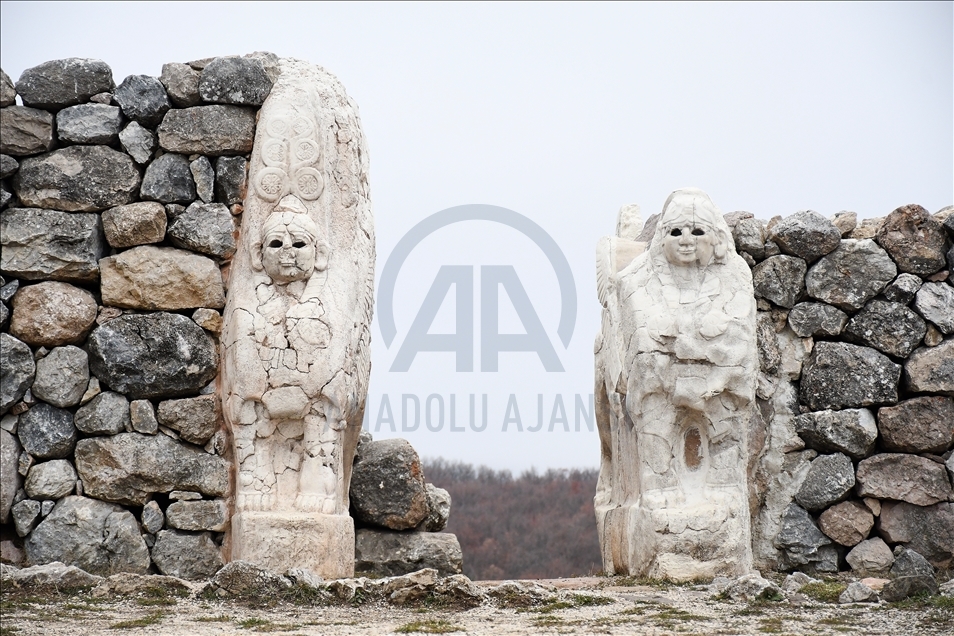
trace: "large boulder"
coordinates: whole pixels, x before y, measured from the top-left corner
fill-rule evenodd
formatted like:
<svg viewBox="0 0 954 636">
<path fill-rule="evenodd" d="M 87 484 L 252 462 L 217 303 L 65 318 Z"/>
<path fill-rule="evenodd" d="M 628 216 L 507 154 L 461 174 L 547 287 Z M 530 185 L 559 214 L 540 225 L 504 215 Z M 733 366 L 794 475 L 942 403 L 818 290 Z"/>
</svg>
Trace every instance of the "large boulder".
<svg viewBox="0 0 954 636">
<path fill-rule="evenodd" d="M 432 484 L 426 482 L 425 487 L 428 500 L 428 516 L 417 529 L 429 532 L 441 532 L 446 526 L 450 515 L 452 500 L 448 491 L 444 489 L 436 487 Z"/>
<path fill-rule="evenodd" d="M 205 332 L 186 316 L 161 312 L 150 314 L 120 316 L 96 328 L 88 339 L 91 371 L 111 389 L 126 394 L 133 399 L 176 397 L 197 392 L 216 376 L 217 364 L 215 344 Z"/>
<path fill-rule="evenodd" d="M 6 333 L 0 333 L 0 415 L 4 414 L 25 395 L 26 391 L 31 387 L 35 376 L 36 367 L 32 352 L 29 346 L 16 338 Z"/>
<path fill-rule="evenodd" d="M 794 423 L 796 432 L 810 447 L 822 452 L 839 452 L 844 453 L 855 459 L 860 459 L 869 455 L 874 448 L 878 433 L 878 429 L 874 417 L 868 409 L 845 409 L 837 411 L 827 410 L 802 414 L 795 417 Z"/>
<path fill-rule="evenodd" d="M 204 307 L 209 308 L 222 308 L 225 304 L 225 293 L 221 272 L 215 262 L 205 256 L 174 248 L 143 245 L 100 260 L 101 288 L 103 303 L 110 306 L 137 309 L 160 310 L 175 310 Z"/>
<path fill-rule="evenodd" d="M 927 325 L 921 317 L 903 304 L 878 300 L 872 300 L 860 311 L 850 319 L 845 330 L 846 339 L 875 348 L 884 353 L 901 358 L 907 357 L 922 341 L 927 330 Z"/>
<path fill-rule="evenodd" d="M 884 502 L 877 524 L 877 531 L 888 542 L 902 544 L 916 551 L 939 569 L 950 569 L 954 564 L 954 503 L 946 502 L 928 506 L 919 506 L 904 502 Z"/>
<path fill-rule="evenodd" d="M 920 506 L 929 506 L 939 502 L 954 501 L 954 493 L 944 465 L 927 458 L 914 455 L 897 453 L 883 453 L 867 458 L 859 463 L 856 476 L 858 485 L 857 491 L 860 496 L 904 501 Z"/>
<path fill-rule="evenodd" d="M 848 320 L 848 315 L 839 309 L 825 303 L 811 302 L 803 302 L 795 305 L 789 313 L 788 318 L 788 324 L 799 337 L 836 336 L 842 332 Z"/>
<path fill-rule="evenodd" d="M 887 216 L 876 234 L 875 239 L 891 256 L 901 271 L 923 276 L 928 276 L 944 268 L 946 264 L 945 250 L 947 238 L 941 224 L 937 221 L 920 205 L 912 204 L 899 207 Z"/>
<path fill-rule="evenodd" d="M 892 578 L 907 576 L 926 576 L 933 577 L 935 573 L 932 565 L 928 562 L 926 558 L 914 550 L 907 548 L 901 547 L 897 552 L 894 563 L 889 571 Z"/>
<path fill-rule="evenodd" d="M 125 248 L 161 242 L 165 236 L 167 221 L 164 205 L 157 202 L 148 201 L 114 207 L 102 213 L 102 220 L 105 236 L 111 247 L 118 248 Z"/>
<path fill-rule="evenodd" d="M 797 503 L 807 510 L 812 511 L 822 510 L 846 498 L 851 491 L 855 484 L 855 474 L 854 467 L 850 459 L 846 455 L 839 453 L 820 455 L 813 461 L 804 481 L 795 496 Z"/>
<path fill-rule="evenodd" d="M 73 415 L 68 411 L 43 403 L 38 403 L 19 416 L 18 429 L 18 437 L 25 451 L 37 459 L 51 459 L 66 458 L 72 453 L 76 443 L 77 432 L 73 422 Z"/>
<path fill-rule="evenodd" d="M 269 78 L 262 60 L 254 58 L 229 56 L 215 58 L 205 66 L 201 72 L 198 86 L 199 94 L 204 102 L 254 106 L 260 106 L 268 95 L 272 86 L 272 80 Z"/>
<path fill-rule="evenodd" d="M 900 273 L 896 279 L 885 288 L 883 295 L 888 301 L 901 303 L 907 305 L 914 299 L 917 292 L 923 284 L 923 280 L 918 276 L 908 273 Z"/>
<path fill-rule="evenodd" d="M 150 563 L 149 552 L 140 533 L 139 526 L 132 513 L 116 505 L 80 496 L 70 496 L 59 501 L 48 516 L 31 533 L 25 543 L 27 559 L 31 564 L 44 564 L 56 561 L 75 566 L 93 574 L 106 576 L 120 572 L 147 573 Z"/>
<path fill-rule="evenodd" d="M 90 377 L 88 363 L 88 353 L 77 347 L 68 345 L 55 348 L 37 362 L 35 379 L 32 388 L 34 396 L 57 407 L 66 408 L 78 405 L 88 386 Z"/>
<path fill-rule="evenodd" d="M 211 163 L 207 157 L 201 156 L 190 162 L 190 168 L 195 182 L 197 194 L 200 200 L 205 203 L 209 203 L 213 200 L 214 192 L 214 182 L 215 174 Z"/>
<path fill-rule="evenodd" d="M 160 402 L 157 415 L 159 424 L 174 430 L 186 441 L 199 445 L 203 445 L 209 440 L 219 427 L 219 411 L 216 398 L 211 394 L 198 397 L 164 401 Z"/>
<path fill-rule="evenodd" d="M 4 107 L 9 106 L 15 103 L 16 95 L 16 91 L 13 83 L 9 76 L 0 68 L 0 107 Z"/>
<path fill-rule="evenodd" d="M 841 232 L 832 222 L 816 212 L 809 210 L 800 212 L 782 219 L 772 226 L 769 238 L 777 244 L 783 253 L 796 256 L 810 263 L 838 248 L 841 240 Z"/>
<path fill-rule="evenodd" d="M 21 476 L 18 471 L 18 461 L 21 451 L 21 447 L 16 436 L 0 428 L 0 523 L 5 524 L 10 521 L 10 511 L 22 482 Z"/>
<path fill-rule="evenodd" d="M 0 268 L 5 273 L 27 280 L 56 280 L 72 282 L 93 282 L 99 278 L 99 261 L 108 248 L 104 238 L 99 214 L 88 213 L 70 213 L 54 210 L 23 208 L 11 208 L 0 213 Z"/>
<path fill-rule="evenodd" d="M 103 577 L 91 574 L 75 566 L 68 566 L 60 562 L 52 562 L 46 564 L 27 567 L 12 572 L 9 576 L 4 572 L 3 581 L 6 586 L 7 582 L 15 588 L 23 588 L 33 590 L 47 590 L 56 592 L 57 594 L 94 587 L 103 581 Z"/>
<path fill-rule="evenodd" d="M 248 166 L 248 161 L 243 157 L 217 157 L 215 164 L 215 173 L 214 192 L 216 201 L 228 205 L 239 204 L 243 202 L 246 192 L 246 181 Z"/>
<path fill-rule="evenodd" d="M 874 517 L 866 506 L 856 501 L 845 501 L 829 508 L 822 513 L 819 518 L 819 525 L 822 532 L 839 544 L 848 547 L 855 546 L 867 537 L 874 525 Z"/>
<path fill-rule="evenodd" d="M 882 437 L 882 445 L 886 450 L 913 453 L 929 452 L 934 453 L 943 453 L 954 444 L 954 398 L 938 396 L 925 396 L 903 401 L 892 407 L 884 407 L 878 410 L 878 428 Z"/>
<path fill-rule="evenodd" d="M 876 537 L 858 543 L 846 556 L 846 561 L 857 576 L 882 576 L 888 572 L 894 561 L 894 557 L 892 551 L 880 537 Z"/>
<path fill-rule="evenodd" d="M 356 519 L 363 523 L 396 530 L 404 530 L 413 528 L 426 519 L 429 511 L 427 494 L 419 457 L 411 445 L 404 439 L 388 439 L 363 443 L 353 465 L 350 492 L 351 505 Z"/>
<path fill-rule="evenodd" d="M 160 147 L 165 151 L 186 154 L 201 154 L 212 156 L 245 154 L 251 152 L 254 136 L 256 117 L 256 109 L 227 105 L 211 105 L 169 110 L 158 129 Z"/>
<path fill-rule="evenodd" d="M 780 529 L 774 541 L 775 547 L 780 550 L 784 569 L 794 569 L 801 566 L 819 562 L 824 558 L 824 548 L 831 545 L 831 540 L 820 531 L 808 513 L 795 503 L 791 503 L 782 515 Z"/>
<path fill-rule="evenodd" d="M 123 123 L 122 114 L 118 107 L 103 104 L 89 103 L 69 107 L 62 110 L 56 115 L 57 136 L 61 141 L 80 144 L 112 144 L 116 142 Z"/>
<path fill-rule="evenodd" d="M 156 542 L 152 550 L 152 558 L 160 572 L 166 575 L 188 580 L 209 579 L 225 565 L 220 550 L 213 541 L 210 534 L 206 532 L 196 534 L 171 530 L 164 530 L 158 533 Z"/>
<path fill-rule="evenodd" d="M 803 369 L 800 387 L 800 401 L 814 411 L 830 409 L 857 408 L 880 404 L 895 404 L 898 400 L 898 385 L 902 367 L 872 348 L 837 342 L 818 342 Z"/>
<path fill-rule="evenodd" d="M 111 91 L 115 86 L 110 67 L 101 60 L 77 58 L 65 59 L 49 61 L 23 71 L 16 85 L 16 90 L 25 105 L 52 110 L 57 110 L 64 107 L 85 102 L 91 97 L 100 93 Z"/>
<path fill-rule="evenodd" d="M 235 228 L 233 217 L 226 206 L 220 203 L 196 203 L 192 204 L 182 213 L 176 216 L 169 225 L 168 234 L 173 244 L 179 247 L 209 255 L 221 259 L 229 259 L 236 251 Z"/>
<path fill-rule="evenodd" d="M 78 409 L 74 416 L 74 424 L 79 431 L 91 435 L 114 435 L 124 431 L 131 427 L 129 401 L 123 395 L 110 391 L 106 391 L 95 396 L 89 402 Z"/>
<path fill-rule="evenodd" d="M 35 346 L 55 347 L 63 345 L 80 344 L 92 328 L 98 311 L 96 300 L 90 292 L 63 282 L 48 281 L 20 288 L 12 300 L 13 309 L 10 326 L 10 333 L 23 341 Z"/>
<path fill-rule="evenodd" d="M 163 85 L 173 105 L 179 108 L 184 108 L 197 105 L 201 102 L 198 87 L 200 72 L 191 68 L 188 64 L 178 63 L 168 63 L 163 65 L 159 79 Z"/>
<path fill-rule="evenodd" d="M 64 459 L 57 459 L 32 465 L 27 474 L 25 484 L 25 490 L 28 496 L 35 500 L 56 500 L 71 494 L 76 484 L 77 475 L 71 463 Z"/>
<path fill-rule="evenodd" d="M 944 334 L 949 335 L 954 333 L 954 286 L 941 282 L 928 282 L 923 285 L 916 294 L 914 305 L 915 309 L 926 319 L 932 323 Z"/>
<path fill-rule="evenodd" d="M 948 338 L 935 347 L 923 347 L 915 350 L 904 364 L 905 383 L 908 390 L 918 393 L 938 393 L 949 396 L 954 396 L 954 338 Z"/>
<path fill-rule="evenodd" d="M 799 301 L 804 294 L 804 281 L 806 270 L 806 264 L 803 259 L 792 256 L 779 255 L 768 258 L 754 267 L 752 271 L 753 283 L 756 297 L 764 298 L 782 307 L 791 308 Z"/>
<path fill-rule="evenodd" d="M 109 437 L 97 437 L 80 440 L 76 446 L 75 456 L 77 469 L 86 493 L 96 498 L 134 506 L 143 506 L 153 493 L 163 493 L 179 490 L 197 491 L 210 496 L 220 497 L 227 494 L 229 486 L 229 466 L 223 458 L 180 443 L 165 435 L 144 435 L 136 433 L 122 433 Z"/>
<path fill-rule="evenodd" d="M 45 152 L 51 149 L 53 145 L 53 116 L 49 113 L 39 109 L 17 106 L 10 106 L 0 110 L 0 152 L 7 155 L 18 156 L 32 155 Z"/>
<path fill-rule="evenodd" d="M 448 576 L 461 573 L 463 559 L 459 543 L 455 535 L 447 533 L 403 532 L 369 529 L 356 530 L 355 563 L 356 574 L 368 574 L 380 576 L 397 576 L 410 573 L 425 568 L 435 568 L 441 575 Z"/>
<path fill-rule="evenodd" d="M 105 146 L 92 146 L 78 145 L 61 149 L 42 155 L 23 159 L 12 182 L 15 191 L 24 206 L 72 211 L 94 212 L 133 201 L 139 191 L 140 175 L 135 163 L 130 156 Z"/>
<path fill-rule="evenodd" d="M 145 128 L 136 122 L 132 122 L 119 133 L 120 143 L 125 151 L 139 164 L 145 164 L 150 160 L 157 145 L 157 141 L 155 133 L 147 128 Z"/>
<path fill-rule="evenodd" d="M 122 109 L 124 115 L 144 126 L 153 127 L 160 123 L 164 114 L 172 107 L 165 89 L 157 78 L 145 75 L 130 75 L 113 91 L 113 97 Z"/>
<path fill-rule="evenodd" d="M 871 239 L 843 239 L 835 251 L 823 257 L 810 268 L 806 275 L 806 286 L 808 294 L 814 298 L 850 312 L 857 311 L 869 300 L 881 292 L 897 276 L 897 267 L 886 252 Z"/>
<path fill-rule="evenodd" d="M 163 203 L 171 203 L 188 204 L 196 198 L 196 187 L 188 159 L 180 154 L 170 153 L 161 156 L 149 164 L 142 181 L 141 198 L 156 201 Z"/>
<path fill-rule="evenodd" d="M 207 500 L 203 499 L 191 501 L 176 501 L 170 504 L 165 512 L 167 527 L 187 531 L 208 531 L 221 532 L 225 530 L 229 521 L 229 512 L 227 503 L 224 499 Z"/>
</svg>

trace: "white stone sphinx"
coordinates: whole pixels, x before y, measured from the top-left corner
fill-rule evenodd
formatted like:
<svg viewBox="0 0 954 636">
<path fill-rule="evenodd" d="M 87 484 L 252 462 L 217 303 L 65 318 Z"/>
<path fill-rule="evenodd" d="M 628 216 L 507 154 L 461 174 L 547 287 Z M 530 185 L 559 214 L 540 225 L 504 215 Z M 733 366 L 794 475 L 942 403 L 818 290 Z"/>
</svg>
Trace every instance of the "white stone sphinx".
<svg viewBox="0 0 954 636">
<path fill-rule="evenodd" d="M 231 560 L 244 559 L 278 572 L 293 567 L 306 568 L 326 578 L 352 576 L 354 564 L 354 527 L 348 511 L 351 465 L 362 422 L 370 365 L 369 335 L 375 253 L 366 146 L 355 107 L 336 78 L 319 67 L 298 60 L 281 59 L 280 74 L 260 112 L 250 167 L 239 245 L 231 266 L 222 340 L 223 362 L 220 388 L 236 466 L 233 515 L 227 544 Z"/>
<path fill-rule="evenodd" d="M 675 191 L 666 202 L 649 247 L 631 240 L 634 233 L 601 239 L 598 249 L 598 287 L 603 310 L 602 331 L 596 343 L 596 409 L 602 447 L 602 465 L 595 503 L 604 567 L 607 572 L 680 580 L 739 575 L 751 570 L 752 558 L 748 499 L 746 434 L 754 406 L 757 371 L 756 309 L 749 267 L 735 251 L 731 232 L 719 211 L 704 192 L 689 188 Z M 620 221 L 620 227 L 637 225 Z"/>
</svg>

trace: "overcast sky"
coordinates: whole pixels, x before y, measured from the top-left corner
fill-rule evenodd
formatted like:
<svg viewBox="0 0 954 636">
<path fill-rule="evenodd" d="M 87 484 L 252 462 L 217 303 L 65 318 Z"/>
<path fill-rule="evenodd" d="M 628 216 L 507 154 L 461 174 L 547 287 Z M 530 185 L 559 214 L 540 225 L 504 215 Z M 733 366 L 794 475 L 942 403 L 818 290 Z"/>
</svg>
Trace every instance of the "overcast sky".
<svg viewBox="0 0 954 636">
<path fill-rule="evenodd" d="M 23 70 L 48 60 L 73 56 L 99 58 L 111 65 L 117 85 L 127 74 L 159 75 L 163 63 L 264 50 L 321 64 L 340 78 L 358 105 L 370 149 L 372 196 L 376 218 L 379 273 L 396 242 L 417 222 L 445 208 L 474 202 L 503 206 L 532 219 L 556 241 L 571 265 L 579 301 L 572 341 L 565 348 L 556 335 L 561 297 L 555 274 L 540 249 L 517 231 L 485 221 L 459 223 L 432 234 L 414 250 L 398 277 L 395 293 L 397 336 L 389 349 L 375 327 L 370 405 L 372 432 L 386 394 L 397 420 L 394 434 L 385 422 L 376 436 L 407 436 L 422 454 L 505 468 L 595 467 L 599 462 L 596 432 L 573 431 L 573 400 L 592 393 L 592 344 L 599 322 L 592 255 L 599 236 L 612 233 L 620 205 L 639 202 L 645 216 L 657 212 L 672 189 L 691 185 L 705 189 L 724 212 L 746 209 L 762 219 L 810 208 L 826 215 L 853 209 L 861 218 L 885 215 L 900 205 L 918 202 L 932 212 L 954 202 L 954 17 L 952 3 L 678 4 L 537 4 L 70 3 L 2 2 L 0 63 L 15 82 Z M 499 373 L 481 372 L 477 339 L 475 372 L 456 373 L 453 353 L 420 353 L 406 374 L 388 369 L 441 265 L 473 265 L 479 333 L 480 265 L 513 265 L 566 371 L 547 374 L 535 353 L 501 353 Z M 488 395 L 488 428 L 481 433 L 420 430 L 401 433 L 401 394 L 416 395 L 423 407 L 429 395 L 456 396 L 457 427 L 469 420 L 468 395 L 476 394 L 478 425 L 481 395 Z M 543 431 L 500 432 L 509 395 L 514 394 L 525 429 L 536 424 L 538 394 L 544 397 Z M 501 290 L 500 331 L 521 334 L 523 325 Z M 430 332 L 454 332 L 454 294 L 449 294 Z M 565 403 L 571 430 L 547 431 L 556 400 Z"/>
</svg>

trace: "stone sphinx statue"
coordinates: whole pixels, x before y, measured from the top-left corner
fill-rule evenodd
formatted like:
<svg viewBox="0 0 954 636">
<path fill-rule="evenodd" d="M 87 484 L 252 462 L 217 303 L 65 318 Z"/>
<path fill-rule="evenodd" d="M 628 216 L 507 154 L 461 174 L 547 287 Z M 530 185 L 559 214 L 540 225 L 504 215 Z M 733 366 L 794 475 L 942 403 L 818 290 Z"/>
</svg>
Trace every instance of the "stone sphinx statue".
<svg viewBox="0 0 954 636">
<path fill-rule="evenodd" d="M 361 426 L 370 367 L 369 332 L 371 318 L 374 253 L 373 224 L 367 182 L 367 152 L 355 109 L 337 80 L 321 68 L 302 62 L 282 59 L 279 76 L 261 110 L 250 167 L 239 248 L 231 266 L 228 299 L 224 317 L 221 392 L 236 467 L 234 509 L 228 541 L 231 559 L 247 560 L 279 572 L 291 567 L 307 568 L 324 577 L 351 576 L 354 562 L 354 530 L 348 503 L 351 464 Z"/>
<path fill-rule="evenodd" d="M 682 580 L 746 573 L 751 569 L 751 545 L 746 468 L 747 461 L 746 434 L 754 405 L 757 370 L 754 297 L 749 267 L 735 252 L 732 235 L 720 212 L 704 192 L 689 188 L 675 191 L 666 202 L 647 250 L 634 258 L 621 258 L 623 250 L 639 250 L 620 237 L 599 244 L 598 277 L 604 320 L 597 346 L 597 413 L 602 445 L 602 468 L 595 502 L 605 571 Z"/>
</svg>

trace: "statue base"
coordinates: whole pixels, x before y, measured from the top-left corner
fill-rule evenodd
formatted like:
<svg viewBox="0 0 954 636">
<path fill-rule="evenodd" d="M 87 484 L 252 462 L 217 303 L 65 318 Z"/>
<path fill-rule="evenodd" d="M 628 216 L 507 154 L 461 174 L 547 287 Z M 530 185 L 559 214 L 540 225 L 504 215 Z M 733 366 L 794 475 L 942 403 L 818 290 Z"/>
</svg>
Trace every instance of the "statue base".
<svg viewBox="0 0 954 636">
<path fill-rule="evenodd" d="M 242 511 L 231 518 L 231 561 L 244 560 L 274 572 L 283 573 L 292 567 L 308 570 L 325 579 L 345 578 L 354 576 L 355 550 L 355 535 L 353 519 L 347 515 L 332 515 L 316 513 L 281 512 L 258 512 Z"/>
</svg>

